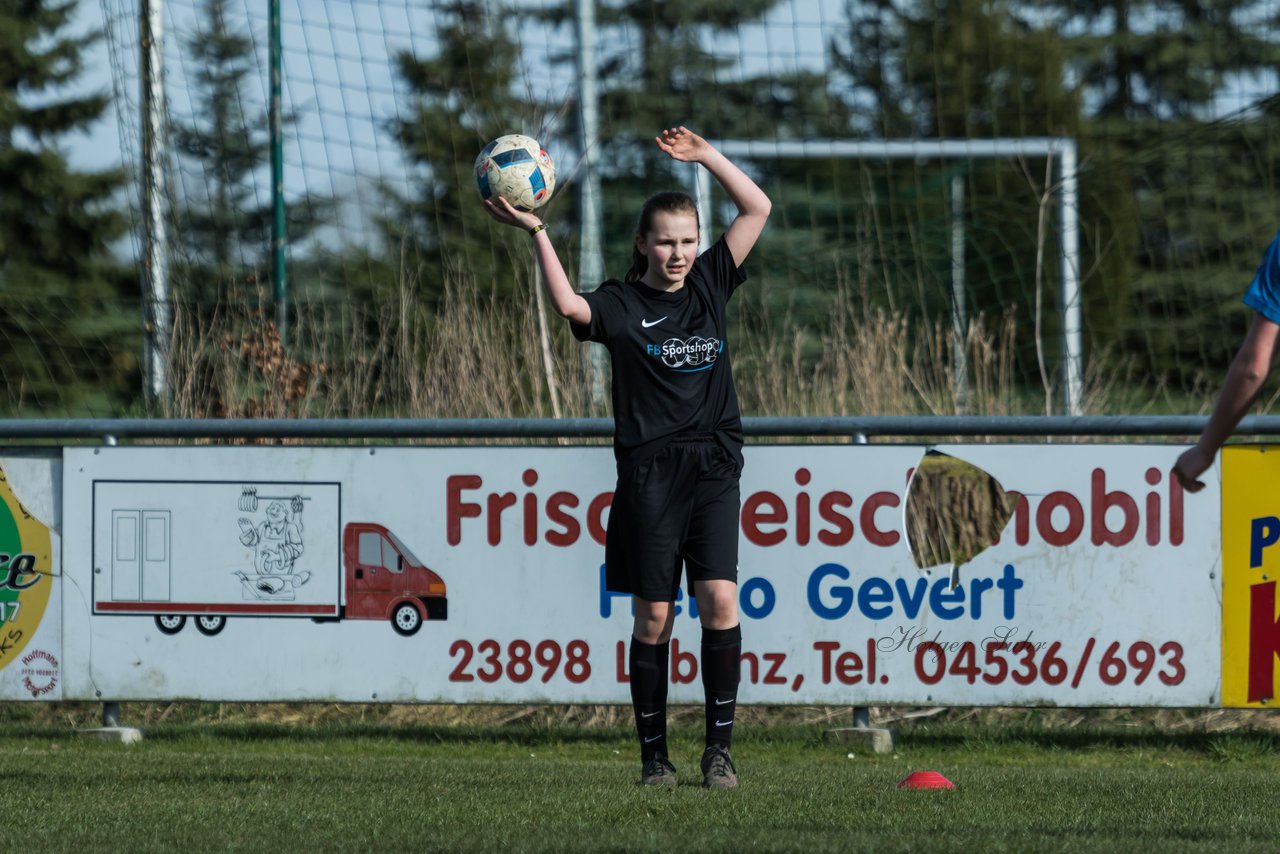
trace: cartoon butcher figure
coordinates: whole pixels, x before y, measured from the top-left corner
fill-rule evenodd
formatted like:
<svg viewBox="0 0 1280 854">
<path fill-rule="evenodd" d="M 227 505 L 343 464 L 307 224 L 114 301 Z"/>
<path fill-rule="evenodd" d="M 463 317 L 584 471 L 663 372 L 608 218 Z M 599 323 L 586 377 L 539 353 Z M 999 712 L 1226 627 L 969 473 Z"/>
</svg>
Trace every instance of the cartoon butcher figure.
<svg viewBox="0 0 1280 854">
<path fill-rule="evenodd" d="M 303 551 L 301 510 L 304 502 L 296 497 L 292 502 L 292 513 L 280 500 L 273 500 L 265 509 L 266 520 L 255 527 L 249 519 L 243 517 L 238 520 L 241 531 L 240 542 L 246 546 L 255 547 L 255 566 L 260 576 L 293 576 L 289 579 L 296 586 L 306 582 L 309 572 L 294 576 L 294 564 Z"/>
</svg>

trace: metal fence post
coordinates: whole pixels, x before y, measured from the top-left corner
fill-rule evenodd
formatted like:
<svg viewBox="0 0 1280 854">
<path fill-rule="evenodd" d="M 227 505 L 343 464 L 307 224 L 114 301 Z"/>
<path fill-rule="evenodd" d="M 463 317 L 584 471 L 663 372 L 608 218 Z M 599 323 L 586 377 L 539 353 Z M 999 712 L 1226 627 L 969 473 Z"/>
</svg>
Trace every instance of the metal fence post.
<svg viewBox="0 0 1280 854">
<path fill-rule="evenodd" d="M 142 737 L 141 732 L 134 728 L 120 726 L 120 703 L 116 701 L 104 700 L 102 705 L 101 728 L 81 730 L 81 734 L 109 741 L 118 741 L 126 744 L 140 741 Z M 117 437 L 110 433 L 103 433 L 101 437 L 104 445 L 110 447 L 114 447 L 118 445 Z"/>
<path fill-rule="evenodd" d="M 120 707 L 118 701 L 104 701 L 102 705 L 102 727 L 114 729 L 119 727 Z M 110 447 L 114 447 L 118 445 L 118 440 L 114 435 L 108 434 L 102 437 L 103 445 Z"/>
</svg>

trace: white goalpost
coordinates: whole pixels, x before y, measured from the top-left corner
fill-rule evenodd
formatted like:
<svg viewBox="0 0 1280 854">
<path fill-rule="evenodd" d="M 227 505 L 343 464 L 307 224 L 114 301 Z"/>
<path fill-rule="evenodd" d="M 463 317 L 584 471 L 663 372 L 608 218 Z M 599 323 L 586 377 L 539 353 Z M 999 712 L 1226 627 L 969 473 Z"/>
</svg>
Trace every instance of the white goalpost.
<svg viewBox="0 0 1280 854">
<path fill-rule="evenodd" d="M 1077 152 L 1075 140 L 1066 136 L 1014 138 L 920 140 L 912 139 L 864 140 L 715 140 L 711 143 L 729 157 L 764 159 L 809 159 L 813 158 L 951 160 L 1046 157 L 1056 165 L 1056 186 L 1059 213 L 1057 227 L 1060 251 L 1059 301 L 1062 314 L 1062 348 L 1063 404 L 1066 415 L 1078 416 L 1082 409 L 1082 310 L 1079 278 Z M 963 193 L 963 182 L 952 181 L 952 314 L 955 333 L 957 400 L 961 404 L 965 396 L 964 335 L 967 325 L 964 295 L 963 219 L 959 193 Z M 711 179 L 707 170 L 697 167 L 694 171 L 694 195 L 701 211 L 711 209 Z M 702 216 L 700 241 L 704 247 L 712 240 L 710 216 Z"/>
</svg>

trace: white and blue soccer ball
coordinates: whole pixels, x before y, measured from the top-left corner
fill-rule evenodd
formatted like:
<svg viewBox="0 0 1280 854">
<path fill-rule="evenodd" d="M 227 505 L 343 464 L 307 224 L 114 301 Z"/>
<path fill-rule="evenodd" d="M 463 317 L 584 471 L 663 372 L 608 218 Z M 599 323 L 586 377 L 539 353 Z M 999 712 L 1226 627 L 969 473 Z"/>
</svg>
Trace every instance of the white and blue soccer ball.
<svg viewBox="0 0 1280 854">
<path fill-rule="evenodd" d="M 535 138 L 520 134 L 508 134 L 497 138 L 487 144 L 476 159 L 475 172 L 480 194 L 485 200 L 502 195 L 517 209 L 531 211 L 544 205 L 552 196 L 555 186 L 555 167 L 551 158 Z"/>
</svg>

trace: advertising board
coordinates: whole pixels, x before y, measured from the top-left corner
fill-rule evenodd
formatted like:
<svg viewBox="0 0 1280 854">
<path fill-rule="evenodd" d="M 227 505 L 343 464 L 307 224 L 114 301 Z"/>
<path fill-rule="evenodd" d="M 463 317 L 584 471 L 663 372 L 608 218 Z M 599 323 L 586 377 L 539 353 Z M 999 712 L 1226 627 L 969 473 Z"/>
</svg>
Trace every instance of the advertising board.
<svg viewBox="0 0 1280 854">
<path fill-rule="evenodd" d="M 603 545 L 615 473 L 611 449 L 598 447 L 158 447 L 66 449 L 63 490 L 66 529 L 93 533 L 66 541 L 65 574 L 85 596 L 65 602 L 65 657 L 87 666 L 67 669 L 65 691 L 72 698 L 435 702 L 628 702 L 630 601 L 604 588 Z M 1014 513 L 997 543 L 960 568 L 954 589 L 947 573 L 917 571 L 903 537 L 903 489 L 926 448 L 912 445 L 752 445 L 746 450 L 739 558 L 743 702 L 780 703 L 1120 706 L 1212 706 L 1221 702 L 1220 516 L 1216 497 L 1185 495 L 1168 473 L 1180 448 L 1172 445 L 956 445 L 940 448 L 987 470 L 1015 495 Z M 697 607 L 681 589 L 670 657 L 672 701 L 701 701 Z"/>
</svg>

